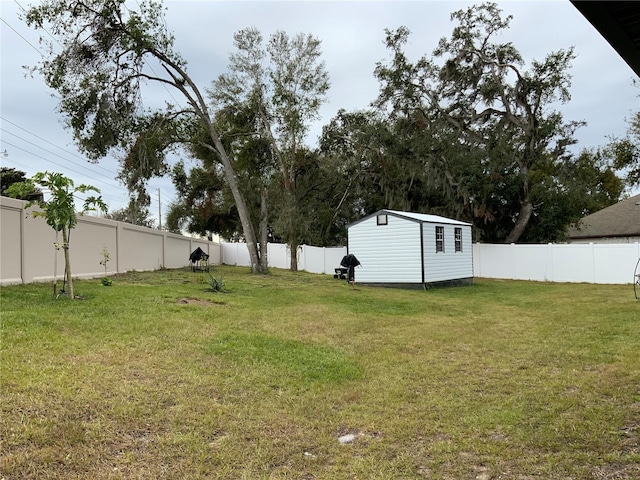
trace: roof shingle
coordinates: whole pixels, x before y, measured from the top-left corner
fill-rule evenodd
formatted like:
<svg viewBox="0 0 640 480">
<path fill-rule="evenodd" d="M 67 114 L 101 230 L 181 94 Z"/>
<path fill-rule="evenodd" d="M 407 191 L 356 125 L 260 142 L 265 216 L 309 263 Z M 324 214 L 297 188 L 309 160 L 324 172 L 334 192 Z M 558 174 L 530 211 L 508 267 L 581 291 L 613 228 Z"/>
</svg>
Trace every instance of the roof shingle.
<svg viewBox="0 0 640 480">
<path fill-rule="evenodd" d="M 589 238 L 640 236 L 640 195 L 636 195 L 596 212 L 581 219 L 577 228 L 572 228 L 568 230 L 568 239 Z"/>
</svg>

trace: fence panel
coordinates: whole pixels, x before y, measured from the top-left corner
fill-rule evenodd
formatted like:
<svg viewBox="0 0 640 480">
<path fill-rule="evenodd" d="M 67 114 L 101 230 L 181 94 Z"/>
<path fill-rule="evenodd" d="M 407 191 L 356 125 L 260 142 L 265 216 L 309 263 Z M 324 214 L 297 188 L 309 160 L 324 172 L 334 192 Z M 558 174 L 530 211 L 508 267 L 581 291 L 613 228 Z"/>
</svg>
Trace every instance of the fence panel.
<svg viewBox="0 0 640 480">
<path fill-rule="evenodd" d="M 635 265 L 640 257 L 640 243 L 630 244 L 613 244 L 609 243 L 594 245 L 594 253 L 593 257 L 594 269 L 594 279 L 595 283 L 607 284 L 630 283 L 634 282 L 633 275 Z"/>
<path fill-rule="evenodd" d="M 488 278 L 514 278 L 515 274 L 514 250 L 508 245 L 478 244 L 474 244 L 473 248 L 474 272 L 474 276 Z"/>
<path fill-rule="evenodd" d="M 633 270 L 640 255 L 640 243 L 628 244 L 618 244 L 568 244 L 526 245 L 514 244 L 508 245 L 474 244 L 474 276 L 478 277 L 559 282 L 579 282 L 603 284 L 626 284 L 632 282 Z"/>
<path fill-rule="evenodd" d="M 290 260 L 289 249 L 286 244 L 272 243 L 268 243 L 268 264 L 270 268 L 290 269 Z"/>
<path fill-rule="evenodd" d="M 123 225 L 121 232 L 121 240 L 124 245 L 129 246 L 121 252 L 121 262 L 120 267 L 127 271 L 131 270 L 144 271 L 160 269 L 164 266 L 162 257 L 163 245 L 163 239 L 162 232 L 158 231 L 158 234 L 149 233 L 142 227 L 131 225 Z"/>
<path fill-rule="evenodd" d="M 325 247 L 318 247 L 303 245 L 301 249 L 300 264 L 303 265 L 303 269 L 308 272 L 322 274 L 326 273 L 325 256 Z"/>
<path fill-rule="evenodd" d="M 528 280 L 543 281 L 551 281 L 553 277 L 553 269 L 551 255 L 551 251 L 549 245 L 525 245 L 523 249 L 514 248 L 516 245 L 511 246 L 511 257 L 514 261 L 514 267 L 515 277 Z"/>
<path fill-rule="evenodd" d="M 107 274 L 123 273 L 130 270 L 154 270 L 160 268 L 179 268 L 189 265 L 189 256 L 194 239 L 166 232 L 87 215 L 78 217 L 78 225 L 70 232 L 70 253 L 73 278 L 91 278 L 103 276 L 105 272 L 102 264 L 104 247 L 109 251 Z M 62 249 L 56 250 L 53 243 L 62 243 L 61 234 L 56 239 L 56 233 L 42 217 L 33 217 L 30 211 L 25 211 L 26 202 L 0 196 L 0 285 L 47 281 L 64 275 L 64 254 Z M 210 263 L 220 263 L 221 256 L 219 244 L 198 239 L 194 242 L 210 253 Z"/>
<path fill-rule="evenodd" d="M 54 277 L 55 252 L 54 243 L 62 243 L 62 235 L 60 234 L 56 240 L 56 232 L 47 225 L 45 219 L 41 217 L 33 218 L 29 212 L 29 216 L 23 219 L 22 242 L 23 246 L 22 255 L 23 266 L 22 277 L 26 283 L 37 281 L 43 281 Z M 57 273 L 60 277 L 64 272 L 64 260 L 57 261 Z M 58 250 L 58 255 L 62 259 L 62 250 Z M 75 242 L 75 237 L 72 236 L 70 242 Z M 23 211 L 22 215 L 24 216 L 28 213 Z"/>
<path fill-rule="evenodd" d="M 554 248 L 553 255 L 554 275 L 552 281 L 561 282 L 582 282 L 591 283 L 595 282 L 593 268 L 593 244 L 573 244 L 571 245 L 564 245 L 562 249 Z"/>
<path fill-rule="evenodd" d="M 189 254 L 198 246 L 210 254 L 210 264 L 251 266 L 248 250 L 245 243 L 226 243 L 220 244 L 90 216 L 82 216 L 71 235 L 71 257 L 74 277 L 90 278 L 105 275 L 101 264 L 103 247 L 109 251 L 110 258 L 107 274 L 122 273 L 131 270 L 154 270 L 160 268 L 178 268 L 189 265 Z M 563 282 L 577 282 L 627 284 L 632 282 L 633 270 L 640 255 L 640 243 L 628 244 L 597 244 L 500 245 L 484 244 L 473 244 L 474 277 Z M 43 218 L 34 218 L 24 210 L 25 202 L 0 196 L 0 284 L 26 283 L 52 279 L 55 272 L 60 278 L 64 273 L 63 250 L 55 250 L 56 235 Z M 298 251 L 299 269 L 315 273 L 332 274 L 347 251 L 346 247 L 325 248 L 304 245 Z M 275 268 L 289 268 L 289 250 L 286 245 L 269 243 L 269 266 Z"/>
<path fill-rule="evenodd" d="M 190 238 L 174 234 L 167 234 L 165 238 L 164 249 L 165 264 L 164 267 L 169 269 L 180 268 L 190 263 L 189 260 L 190 253 L 198 247 L 191 248 L 192 243 Z M 203 251 L 207 251 L 203 247 Z"/>
<path fill-rule="evenodd" d="M 93 278 L 105 275 L 104 266 L 99 263 L 104 260 L 103 252 L 105 247 L 109 253 L 109 260 L 107 264 L 107 271 L 109 275 L 117 272 L 118 258 L 117 225 L 112 221 L 90 216 L 83 216 L 78 218 L 78 224 L 70 233 L 70 255 L 73 277 L 82 278 Z M 59 250 L 58 268 L 64 269 L 64 252 Z M 46 227 L 52 232 L 52 228 Z"/>
<path fill-rule="evenodd" d="M 1 197 L 2 201 L 0 212 L 0 267 L 2 274 L 3 283 L 21 283 L 23 275 L 22 246 L 23 248 L 22 237 L 22 220 L 24 213 L 22 208 L 23 204 L 17 200 Z"/>
<path fill-rule="evenodd" d="M 221 243 L 222 255 L 222 259 L 221 263 L 228 265 L 241 266 L 251 266 L 250 258 L 247 246 L 245 243 Z"/>
<path fill-rule="evenodd" d="M 325 262 L 325 273 L 333 275 L 336 268 L 340 267 L 340 263 L 342 259 L 347 253 L 347 247 L 331 247 L 325 249 L 325 254 L 324 258 Z"/>
</svg>

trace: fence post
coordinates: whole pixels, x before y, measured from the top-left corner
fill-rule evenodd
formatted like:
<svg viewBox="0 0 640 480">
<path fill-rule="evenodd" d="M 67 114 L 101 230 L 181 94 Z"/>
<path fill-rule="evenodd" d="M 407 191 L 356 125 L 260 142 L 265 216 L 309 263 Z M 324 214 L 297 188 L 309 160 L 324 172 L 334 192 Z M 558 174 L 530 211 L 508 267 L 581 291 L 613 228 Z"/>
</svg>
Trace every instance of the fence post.
<svg viewBox="0 0 640 480">
<path fill-rule="evenodd" d="M 119 220 L 116 224 L 116 270 L 118 274 L 124 273 L 123 269 L 122 250 L 122 224 Z"/>
<path fill-rule="evenodd" d="M 594 243 L 590 242 L 591 256 L 591 271 L 592 275 L 591 282 L 589 283 L 595 284 L 596 277 L 595 264 L 595 250 Z"/>
<path fill-rule="evenodd" d="M 26 269 L 25 260 L 25 211 L 24 207 L 26 203 L 23 203 L 20 208 L 20 253 L 21 257 L 20 266 L 20 277 L 23 284 L 26 283 L 25 278 L 25 267 Z"/>
<path fill-rule="evenodd" d="M 305 246 L 304 244 L 300 246 L 300 252 L 299 259 L 301 262 L 302 266 L 299 265 L 299 270 L 306 271 L 307 250 L 306 245 Z"/>
<path fill-rule="evenodd" d="M 163 230 L 162 235 L 162 265 L 160 266 L 161 270 L 162 268 L 166 268 L 167 263 L 166 258 L 166 252 L 167 236 L 167 232 Z"/>
<path fill-rule="evenodd" d="M 326 247 L 322 247 L 323 255 L 323 272 L 321 273 L 325 274 L 327 273 L 326 258 Z"/>
<path fill-rule="evenodd" d="M 555 283 L 556 279 L 556 271 L 555 267 L 553 263 L 553 259 L 555 258 L 554 252 L 553 243 L 550 242 L 546 245 L 549 245 L 548 256 L 549 254 L 549 267 L 551 270 L 550 274 L 551 278 L 550 281 Z"/>
</svg>

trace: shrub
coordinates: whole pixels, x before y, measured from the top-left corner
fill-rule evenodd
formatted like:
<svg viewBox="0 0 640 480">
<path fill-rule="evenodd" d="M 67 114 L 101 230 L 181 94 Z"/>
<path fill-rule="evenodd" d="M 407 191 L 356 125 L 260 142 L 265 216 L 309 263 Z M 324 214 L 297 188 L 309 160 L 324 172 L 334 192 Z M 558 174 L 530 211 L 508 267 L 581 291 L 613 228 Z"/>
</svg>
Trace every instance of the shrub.
<svg viewBox="0 0 640 480">
<path fill-rule="evenodd" d="M 213 275 L 209 272 L 209 282 L 210 288 L 209 290 L 213 292 L 220 292 L 224 293 L 227 291 L 225 282 L 224 281 L 222 277 L 218 278 Z"/>
</svg>

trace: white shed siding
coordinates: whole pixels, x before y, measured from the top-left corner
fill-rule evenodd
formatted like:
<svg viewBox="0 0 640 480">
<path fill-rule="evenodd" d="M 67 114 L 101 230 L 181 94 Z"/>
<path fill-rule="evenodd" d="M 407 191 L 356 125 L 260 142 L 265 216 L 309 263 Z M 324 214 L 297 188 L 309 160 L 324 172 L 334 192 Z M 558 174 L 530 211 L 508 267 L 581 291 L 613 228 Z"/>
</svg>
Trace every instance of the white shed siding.
<svg viewBox="0 0 640 480">
<path fill-rule="evenodd" d="M 473 277 L 473 269 L 471 228 L 467 226 L 458 227 L 455 225 L 432 223 L 422 223 L 425 270 L 425 281 L 426 283 L 443 281 Z M 444 252 L 436 252 L 436 226 L 444 227 Z M 462 252 L 455 252 L 455 228 L 462 228 Z"/>
<path fill-rule="evenodd" d="M 348 232 L 349 252 L 355 255 L 363 266 L 355 268 L 356 282 L 369 283 L 422 283 L 420 232 L 420 223 L 388 215 L 388 225 L 377 225 L 377 219 L 375 215 L 370 218 L 362 221 L 350 227 Z"/>
</svg>

